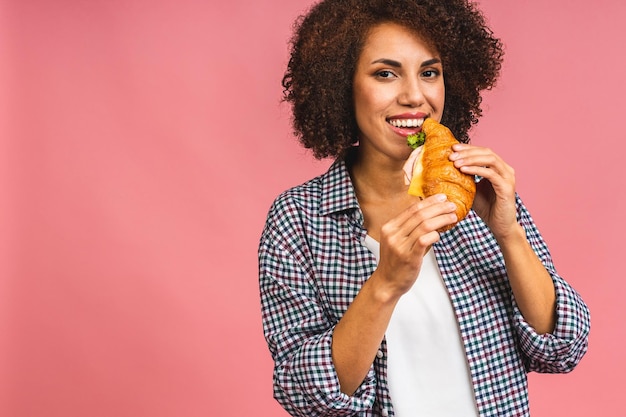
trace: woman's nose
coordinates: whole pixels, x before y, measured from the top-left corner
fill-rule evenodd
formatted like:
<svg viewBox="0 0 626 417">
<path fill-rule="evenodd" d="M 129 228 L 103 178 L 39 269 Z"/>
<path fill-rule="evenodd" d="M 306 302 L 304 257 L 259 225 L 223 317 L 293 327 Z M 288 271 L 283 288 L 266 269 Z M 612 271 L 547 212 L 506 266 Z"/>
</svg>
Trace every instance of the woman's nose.
<svg viewBox="0 0 626 417">
<path fill-rule="evenodd" d="M 418 79 L 406 78 L 402 86 L 399 96 L 399 103 L 406 106 L 416 107 L 423 104 L 424 98 Z"/>
</svg>

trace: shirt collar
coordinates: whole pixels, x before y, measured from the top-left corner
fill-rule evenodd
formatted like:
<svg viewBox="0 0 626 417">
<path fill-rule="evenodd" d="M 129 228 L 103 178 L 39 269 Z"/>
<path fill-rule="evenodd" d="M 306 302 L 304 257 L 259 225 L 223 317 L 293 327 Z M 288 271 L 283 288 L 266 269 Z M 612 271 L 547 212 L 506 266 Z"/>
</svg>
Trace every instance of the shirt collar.
<svg viewBox="0 0 626 417">
<path fill-rule="evenodd" d="M 321 190 L 320 215 L 325 215 L 341 211 L 359 209 L 359 205 L 348 170 L 345 159 L 339 159 L 334 162 L 326 173 L 321 177 Z"/>
</svg>

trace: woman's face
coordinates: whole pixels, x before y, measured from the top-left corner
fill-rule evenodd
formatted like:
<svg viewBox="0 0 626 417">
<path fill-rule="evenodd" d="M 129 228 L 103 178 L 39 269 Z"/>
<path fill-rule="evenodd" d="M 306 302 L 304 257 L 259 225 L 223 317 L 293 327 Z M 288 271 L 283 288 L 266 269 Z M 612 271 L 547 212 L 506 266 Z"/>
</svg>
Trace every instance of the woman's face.
<svg viewBox="0 0 626 417">
<path fill-rule="evenodd" d="M 404 161 L 411 150 L 406 143 L 407 135 L 419 132 L 422 121 L 427 117 L 440 121 L 442 116 L 445 98 L 445 92 L 442 63 L 437 52 L 430 47 L 419 37 L 402 26 L 391 23 L 384 23 L 376 26 L 371 29 L 358 60 L 353 82 L 355 114 L 360 135 L 359 139 L 361 152 Z"/>
</svg>

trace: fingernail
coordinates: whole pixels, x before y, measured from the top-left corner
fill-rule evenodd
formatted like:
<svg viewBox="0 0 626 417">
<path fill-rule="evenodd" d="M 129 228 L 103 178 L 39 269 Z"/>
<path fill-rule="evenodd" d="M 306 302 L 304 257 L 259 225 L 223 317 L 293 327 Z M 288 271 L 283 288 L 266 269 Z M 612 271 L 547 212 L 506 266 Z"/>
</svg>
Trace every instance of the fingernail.
<svg viewBox="0 0 626 417">
<path fill-rule="evenodd" d="M 442 202 L 446 200 L 447 198 L 448 197 L 444 194 L 436 194 L 435 196 L 436 200 Z"/>
</svg>

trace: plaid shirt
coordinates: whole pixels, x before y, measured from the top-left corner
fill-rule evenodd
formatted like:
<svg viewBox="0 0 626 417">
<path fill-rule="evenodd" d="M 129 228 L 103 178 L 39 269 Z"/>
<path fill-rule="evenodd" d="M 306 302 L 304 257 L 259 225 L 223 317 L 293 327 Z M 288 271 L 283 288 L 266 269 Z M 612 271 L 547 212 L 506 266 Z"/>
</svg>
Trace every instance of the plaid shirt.
<svg viewBox="0 0 626 417">
<path fill-rule="evenodd" d="M 259 247 L 259 271 L 263 329 L 274 363 L 274 396 L 291 415 L 304 417 L 327 416 L 394 416 L 387 384 L 387 353 L 384 339 L 366 378 L 352 396 L 341 393 L 331 354 L 331 342 L 334 328 L 364 283 L 376 268 L 376 259 L 363 243 L 366 234 L 363 219 L 345 163 L 341 160 L 331 166 L 328 172 L 300 186 L 290 189 L 277 198 L 269 212 Z M 588 309 L 578 294 L 556 272 L 547 247 L 518 196 L 518 221 L 524 228 L 529 242 L 553 278 L 557 301 L 557 324 L 552 334 L 540 335 L 525 321 L 517 307 L 507 278 L 503 257 L 495 239 L 487 227 L 473 211 L 453 229 L 441 235 L 441 240 L 434 245 L 434 252 L 457 317 L 470 369 L 477 406 L 481 416 L 529 416 L 526 372 L 564 373 L 571 371 L 585 354 L 590 323 Z"/>
</svg>

